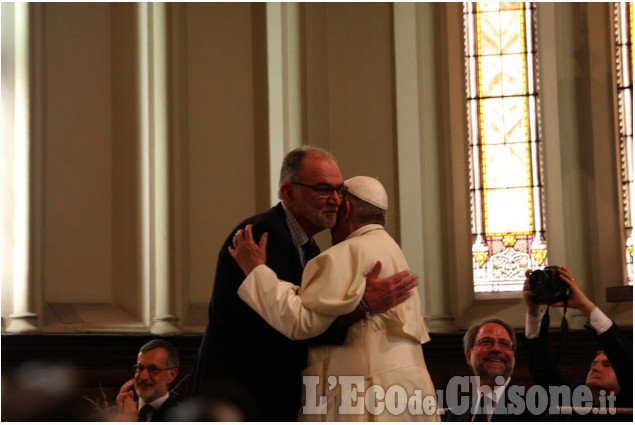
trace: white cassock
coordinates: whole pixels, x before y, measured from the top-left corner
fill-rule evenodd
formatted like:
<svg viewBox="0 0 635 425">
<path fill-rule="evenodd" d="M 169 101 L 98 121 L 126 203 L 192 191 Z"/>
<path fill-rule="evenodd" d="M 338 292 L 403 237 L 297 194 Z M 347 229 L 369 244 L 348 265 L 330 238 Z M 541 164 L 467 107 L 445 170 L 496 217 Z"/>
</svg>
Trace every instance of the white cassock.
<svg viewBox="0 0 635 425">
<path fill-rule="evenodd" d="M 386 312 L 355 323 L 349 327 L 345 343 L 340 346 L 326 345 L 310 346 L 308 350 L 308 366 L 303 372 L 303 377 L 319 377 L 316 398 L 311 393 L 303 404 L 299 419 L 313 421 L 437 421 L 435 392 L 424 359 L 422 345 L 430 339 L 421 314 L 420 298 L 415 288 L 409 299 Z M 238 291 L 239 296 L 272 326 L 290 339 L 299 340 L 311 338 L 324 332 L 338 316 L 349 313 L 359 306 L 365 287 L 365 277 L 379 259 L 382 263 L 381 278 L 409 269 L 403 252 L 382 226 L 373 224 L 364 226 L 354 232 L 344 241 L 326 250 L 306 265 L 300 287 L 288 282 L 278 280 L 276 274 L 265 265 L 258 266 L 247 276 Z M 314 415 L 321 396 L 326 396 L 326 414 Z M 361 376 L 361 386 L 341 385 L 349 376 Z M 433 407 L 422 408 L 421 401 L 427 398 L 428 406 L 433 399 Z M 315 378 L 311 378 L 308 382 L 315 388 Z"/>
</svg>

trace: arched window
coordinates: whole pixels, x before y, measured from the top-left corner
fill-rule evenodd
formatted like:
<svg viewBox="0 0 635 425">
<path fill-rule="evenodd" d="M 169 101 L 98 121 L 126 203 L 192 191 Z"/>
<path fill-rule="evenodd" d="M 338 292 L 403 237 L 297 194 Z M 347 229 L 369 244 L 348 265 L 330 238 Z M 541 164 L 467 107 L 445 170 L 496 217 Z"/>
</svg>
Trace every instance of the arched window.
<svg viewBox="0 0 635 425">
<path fill-rule="evenodd" d="M 635 238 L 633 231 L 633 220 L 632 215 L 635 210 L 635 191 L 633 166 L 635 161 L 633 146 L 633 53 L 632 45 L 633 31 L 632 2 L 618 2 L 614 6 L 617 85 L 618 114 L 619 118 L 619 143 L 621 164 L 622 200 L 626 240 L 625 247 L 625 253 L 627 268 L 628 283 L 632 285 L 634 272 L 633 267 L 633 249 Z"/>
<path fill-rule="evenodd" d="M 467 104 L 471 182 L 472 244 L 474 286 L 475 292 L 521 291 L 526 268 L 539 268 L 547 264 L 547 254 L 542 203 L 543 195 L 540 160 L 541 140 L 536 46 L 534 30 L 535 7 L 533 3 L 464 2 Z"/>
</svg>

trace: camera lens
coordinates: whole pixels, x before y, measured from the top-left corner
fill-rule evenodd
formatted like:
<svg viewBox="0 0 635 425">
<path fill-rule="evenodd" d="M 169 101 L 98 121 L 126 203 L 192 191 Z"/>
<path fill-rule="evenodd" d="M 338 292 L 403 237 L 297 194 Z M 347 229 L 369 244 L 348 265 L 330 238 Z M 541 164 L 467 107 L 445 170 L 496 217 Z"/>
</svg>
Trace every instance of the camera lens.
<svg viewBox="0 0 635 425">
<path fill-rule="evenodd" d="M 529 277 L 529 283 L 531 288 L 534 293 L 530 298 L 534 303 L 551 305 L 556 302 L 565 300 L 568 295 L 568 286 L 558 275 L 559 266 L 547 266 L 542 270 L 536 270 L 531 273 Z"/>
<path fill-rule="evenodd" d="M 533 290 L 536 291 L 545 286 L 546 280 L 546 274 L 541 270 L 534 270 L 530 275 L 530 285 Z"/>
</svg>

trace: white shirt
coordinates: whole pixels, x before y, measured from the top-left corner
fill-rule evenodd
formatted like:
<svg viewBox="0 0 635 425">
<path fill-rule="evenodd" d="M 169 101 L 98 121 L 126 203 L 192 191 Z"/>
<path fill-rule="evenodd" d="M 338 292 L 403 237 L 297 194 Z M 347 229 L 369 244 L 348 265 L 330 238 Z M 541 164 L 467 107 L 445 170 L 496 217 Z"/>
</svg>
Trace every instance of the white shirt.
<svg viewBox="0 0 635 425">
<path fill-rule="evenodd" d="M 294 216 L 282 202 L 282 206 L 285 213 L 285 220 L 291 234 L 292 242 L 298 251 L 299 256 L 301 260 L 303 267 L 306 266 L 304 251 L 302 247 L 305 243 L 309 241 L 310 239 L 300 224 Z"/>
<path fill-rule="evenodd" d="M 149 403 L 154 409 L 155 411 L 159 409 L 162 405 L 169 397 L 169 393 L 168 391 L 165 395 L 158 398 Z M 139 398 L 138 403 L 138 412 L 142 407 L 147 404 L 143 399 Z"/>
<path fill-rule="evenodd" d="M 495 385 L 493 389 L 487 385 L 483 386 L 479 386 L 479 390 L 478 397 L 476 402 L 475 407 L 480 406 L 481 399 L 486 396 L 492 400 L 492 404 L 488 403 L 484 406 L 484 413 L 487 413 L 489 421 L 494 412 L 498 403 L 504 392 L 506 387 L 509 383 L 511 378 L 507 378 L 507 379 L 502 386 Z M 481 380 L 477 375 L 477 379 Z"/>
<path fill-rule="evenodd" d="M 612 321 L 596 306 L 589 316 L 589 324 L 595 331 L 597 335 L 600 335 L 608 330 L 612 325 Z M 538 316 L 536 317 L 526 313 L 525 335 L 529 339 L 537 338 L 539 333 L 541 321 L 546 311 L 545 307 L 541 307 Z"/>
</svg>

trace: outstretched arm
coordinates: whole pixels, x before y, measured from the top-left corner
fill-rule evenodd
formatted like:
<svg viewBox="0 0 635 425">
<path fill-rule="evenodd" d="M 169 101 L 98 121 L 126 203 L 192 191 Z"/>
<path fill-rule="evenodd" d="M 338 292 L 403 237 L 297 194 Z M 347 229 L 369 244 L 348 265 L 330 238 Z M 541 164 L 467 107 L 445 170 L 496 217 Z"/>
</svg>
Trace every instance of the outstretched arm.
<svg viewBox="0 0 635 425">
<path fill-rule="evenodd" d="M 525 273 L 526 278 L 524 282 L 523 291 L 523 295 L 526 307 L 525 328 L 525 337 L 523 340 L 527 362 L 533 381 L 537 384 L 546 388 L 553 385 L 561 385 L 566 383 L 560 373 L 558 364 L 549 361 L 552 356 L 547 339 L 547 335 L 549 324 L 549 316 L 544 306 L 534 303 L 531 299 L 535 294 L 529 283 L 529 277 L 533 270 L 529 269 Z"/>
<path fill-rule="evenodd" d="M 380 314 L 408 299 L 412 294 L 411 290 L 417 286 L 419 277 L 405 270 L 386 278 L 378 278 L 382 265 L 379 260 L 366 277 L 363 301 L 349 313 L 341 315 L 337 319 L 336 326 L 347 326 L 363 318 L 369 314 Z M 238 230 L 233 239 L 233 247 L 228 247 L 229 252 L 247 276 L 257 267 L 266 263 L 266 255 L 267 233 L 263 234 L 258 244 L 253 240 L 252 226 L 248 225 L 244 230 Z M 298 297 L 295 286 L 283 286 L 276 288 L 278 292 L 276 299 L 280 302 L 284 299 L 289 305 L 285 309 L 302 306 L 294 297 Z M 306 334 L 306 327 L 302 327 L 302 337 L 298 334 L 288 335 L 291 330 L 284 331 L 280 329 L 265 318 L 268 322 L 278 330 L 293 339 L 303 339 L 321 334 L 321 332 Z M 271 279 L 271 275 L 260 272 L 258 277 L 262 281 Z M 262 316 L 264 312 L 259 310 L 255 305 L 249 305 Z M 241 298 L 246 296 L 243 289 L 243 294 L 239 291 Z M 299 311 L 296 311 L 293 316 L 299 315 Z M 346 280 L 341 273 L 342 281 Z M 265 290 L 266 286 L 258 289 Z M 273 302 L 273 298 L 268 301 Z M 289 323 L 288 319 L 285 323 Z"/>
<path fill-rule="evenodd" d="M 569 308 L 574 308 L 584 313 L 589 321 L 591 313 L 595 308 L 595 305 L 584 293 L 579 286 L 572 272 L 564 266 L 560 266 L 558 272 L 559 277 L 566 282 L 569 288 L 568 300 L 567 302 Z M 554 307 L 563 306 L 563 302 L 553 304 Z"/>
<path fill-rule="evenodd" d="M 366 277 L 366 285 L 362 303 L 354 310 L 350 313 L 339 317 L 336 322 L 336 326 L 347 326 L 360 320 L 366 317 L 367 314 L 378 314 L 383 313 L 408 299 L 412 294 L 411 290 L 418 285 L 418 277 L 406 270 L 397 273 L 389 277 L 381 279 L 378 278 L 382 265 L 378 260 L 375 265 Z"/>
<path fill-rule="evenodd" d="M 317 288 L 311 291 L 313 295 L 298 295 L 299 287 L 289 282 L 279 280 L 275 272 L 265 265 L 266 255 L 266 238 L 264 234 L 257 245 L 253 239 L 251 226 L 247 226 L 244 231 L 236 233 L 233 240 L 233 247 L 229 247 L 229 252 L 247 276 L 238 290 L 238 296 L 273 327 L 281 333 L 291 339 L 307 339 L 321 334 L 334 322 L 337 316 L 352 311 L 362 295 L 363 279 L 356 282 L 345 277 L 343 271 L 335 274 L 332 262 L 327 258 L 314 259 L 307 268 L 303 277 L 303 288 Z M 344 295 L 339 285 L 332 279 L 323 277 L 333 275 L 342 276 L 342 280 L 352 282 Z M 358 294 L 357 298 L 351 294 Z"/>
<path fill-rule="evenodd" d="M 586 295 L 579 286 L 573 273 L 563 265 L 559 270 L 559 276 L 567 282 L 570 290 L 568 302 L 569 306 L 577 309 L 584 313 L 589 323 L 595 332 L 601 348 L 605 353 L 613 368 L 617 377 L 621 390 L 620 395 L 626 399 L 632 399 L 633 378 L 633 368 L 632 345 L 627 343 L 619 327 L 598 308 Z"/>
<path fill-rule="evenodd" d="M 380 261 L 378 261 L 366 277 L 366 286 L 364 294 L 364 299 L 368 304 L 371 309 L 373 314 L 383 313 L 408 299 L 412 294 L 411 290 L 417 286 L 418 282 L 418 277 L 407 270 L 402 271 L 386 278 L 380 279 L 378 278 L 382 265 Z"/>
<path fill-rule="evenodd" d="M 337 321 L 337 326 L 346 326 L 364 318 L 367 314 L 379 314 L 385 312 L 408 299 L 412 294 L 411 290 L 418 285 L 418 277 L 407 270 L 402 271 L 386 278 L 378 278 L 382 266 L 382 262 L 378 261 L 366 277 L 366 284 L 362 303 L 352 312 L 339 317 Z M 238 230 L 234 236 L 233 247 L 228 247 L 230 254 L 237 262 L 247 277 L 257 265 L 266 264 L 266 255 L 267 233 L 263 234 L 257 246 L 254 242 L 252 232 L 252 226 L 248 225 L 244 230 Z"/>
</svg>

